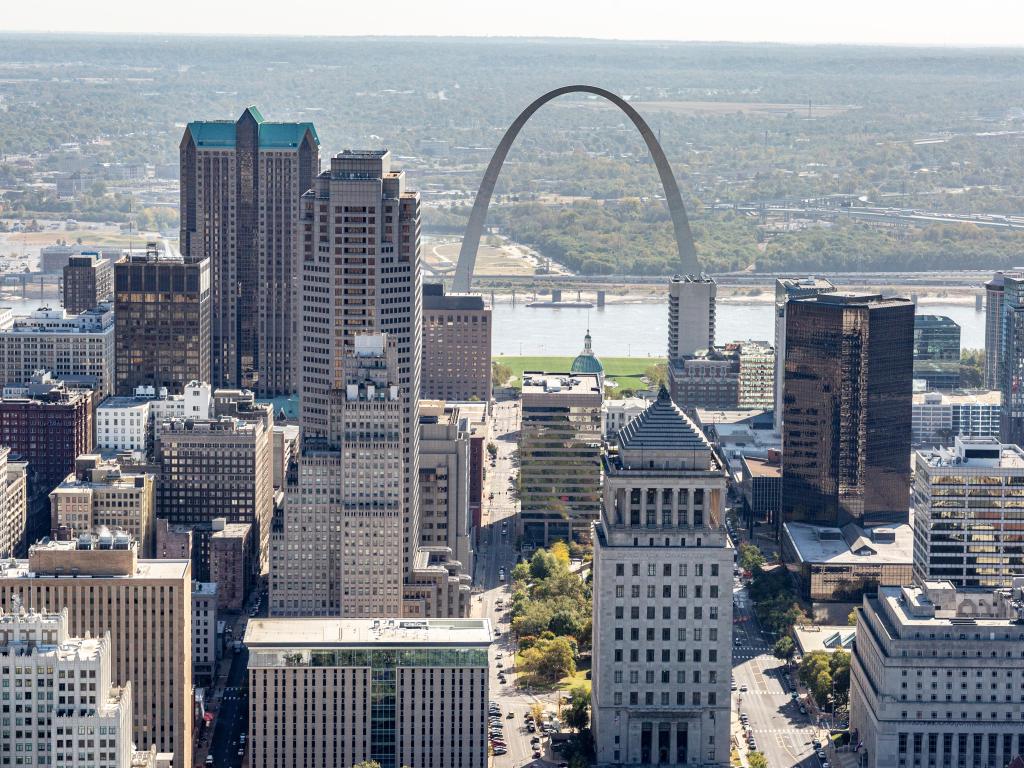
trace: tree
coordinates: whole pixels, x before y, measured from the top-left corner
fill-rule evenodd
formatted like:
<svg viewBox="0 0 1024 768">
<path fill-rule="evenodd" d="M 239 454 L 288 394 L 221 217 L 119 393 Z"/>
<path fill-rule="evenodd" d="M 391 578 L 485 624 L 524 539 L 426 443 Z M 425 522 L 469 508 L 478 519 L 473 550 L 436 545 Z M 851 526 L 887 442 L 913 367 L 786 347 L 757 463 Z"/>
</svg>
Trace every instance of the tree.
<svg viewBox="0 0 1024 768">
<path fill-rule="evenodd" d="M 569 548 L 564 542 L 559 540 L 554 542 L 549 549 L 550 552 L 562 566 L 568 567 L 570 562 L 570 553 Z"/>
<path fill-rule="evenodd" d="M 493 442 L 488 442 L 487 447 L 487 452 L 491 458 L 495 458 L 498 453 L 498 449 L 497 445 Z"/>
<path fill-rule="evenodd" d="M 643 375 L 647 380 L 651 389 L 657 389 L 662 386 L 668 387 L 668 370 L 667 363 L 656 363 L 646 368 Z"/>
<path fill-rule="evenodd" d="M 529 711 L 534 720 L 534 721 L 538 728 L 543 719 L 544 712 L 542 703 L 535 702 L 530 705 Z"/>
<path fill-rule="evenodd" d="M 563 710 L 565 723 L 575 731 L 580 732 L 589 726 L 590 716 L 589 712 L 590 702 L 590 692 L 583 686 L 574 686 L 571 690 L 567 708 Z"/>
<path fill-rule="evenodd" d="M 535 551 L 530 560 L 530 571 L 532 576 L 536 579 L 545 579 L 555 571 L 558 565 L 558 561 L 551 553 L 541 547 Z"/>
<path fill-rule="evenodd" d="M 522 652 L 520 667 L 528 675 L 539 682 L 552 684 L 565 677 L 572 676 L 576 670 L 573 645 L 569 637 L 556 637 L 551 639 L 539 639 L 532 648 Z"/>
<path fill-rule="evenodd" d="M 792 659 L 796 651 L 795 645 L 792 639 L 789 635 L 784 635 L 777 640 L 773 648 L 773 655 L 780 660 L 788 661 Z"/>
<path fill-rule="evenodd" d="M 858 614 L 857 613 L 857 609 L 853 608 L 849 613 L 847 617 L 847 624 L 850 626 L 856 626 Z"/>
<path fill-rule="evenodd" d="M 513 582 L 524 582 L 528 580 L 530 575 L 530 565 L 524 561 L 518 563 L 512 568 L 511 575 Z"/>
<path fill-rule="evenodd" d="M 509 366 L 497 361 L 492 361 L 492 386 L 497 388 L 504 387 L 511 378 L 513 374 Z"/>
<path fill-rule="evenodd" d="M 352 768 L 381 768 L 380 763 L 376 761 L 372 760 L 366 760 L 360 762 L 353 765 Z"/>
<path fill-rule="evenodd" d="M 763 567 L 765 561 L 763 555 L 758 547 L 752 544 L 740 544 L 738 561 L 741 568 L 746 571 L 752 572 Z"/>
<path fill-rule="evenodd" d="M 749 768 L 768 768 L 768 761 L 764 754 L 760 752 L 750 752 L 747 757 Z"/>
</svg>

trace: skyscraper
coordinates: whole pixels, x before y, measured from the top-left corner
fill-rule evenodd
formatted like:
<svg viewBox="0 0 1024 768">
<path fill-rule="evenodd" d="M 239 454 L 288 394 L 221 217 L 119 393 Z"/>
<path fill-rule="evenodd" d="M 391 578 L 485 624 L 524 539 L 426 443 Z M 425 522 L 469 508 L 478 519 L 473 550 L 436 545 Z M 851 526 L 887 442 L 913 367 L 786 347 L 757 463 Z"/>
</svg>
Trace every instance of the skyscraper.
<svg viewBox="0 0 1024 768">
<path fill-rule="evenodd" d="M 215 387 L 250 387 L 263 397 L 295 392 L 294 371 L 303 368 L 292 356 L 297 319 L 293 310 L 300 244 L 298 236 L 300 196 L 312 187 L 319 168 L 319 139 L 312 123 L 268 123 L 255 107 L 248 107 L 237 120 L 199 121 L 188 123 L 180 144 L 181 184 L 181 249 L 188 259 L 209 259 L 212 285 L 212 382 Z"/>
<path fill-rule="evenodd" d="M 604 455 L 604 504 L 594 535 L 593 674 L 592 704 L 594 740 L 598 765 L 728 765 L 732 610 L 731 572 L 734 551 L 722 525 L 727 476 L 709 442 L 662 388 L 657 400 L 618 433 L 619 450 Z"/>
<path fill-rule="evenodd" d="M 881 295 L 838 292 L 787 302 L 783 451 L 782 520 L 840 526 L 852 521 L 864 526 L 908 519 L 914 305 L 907 298 L 884 299 Z"/>
<path fill-rule="evenodd" d="M 693 355 L 699 350 L 713 348 L 715 341 L 716 305 L 717 285 L 714 279 L 703 273 L 699 275 L 676 275 L 669 282 L 669 322 L 668 359 L 672 360 Z"/>
<path fill-rule="evenodd" d="M 985 304 L 985 385 L 988 390 L 999 389 L 1001 385 L 1002 325 L 1003 321 L 1004 277 L 1003 272 L 996 272 L 991 280 L 986 283 Z"/>
<path fill-rule="evenodd" d="M 166 243 L 161 248 L 150 242 L 145 253 L 132 253 L 121 258 L 115 265 L 116 389 L 118 395 L 127 396 L 134 395 L 138 387 L 165 388 L 172 394 L 181 394 L 190 381 L 210 382 L 210 261 L 206 258 L 195 260 L 187 259 Z"/>
<path fill-rule="evenodd" d="M 95 307 L 100 303 L 112 301 L 113 292 L 113 270 L 112 261 L 95 252 L 87 252 L 69 256 L 68 265 L 63 268 L 63 286 L 64 308 L 70 314 L 79 314 Z"/>
<path fill-rule="evenodd" d="M 343 573 L 342 551 L 354 544 L 345 537 L 358 537 L 378 523 L 356 519 L 362 509 L 374 508 L 377 522 L 390 518 L 391 504 L 399 501 L 401 554 L 398 577 L 402 579 L 402 610 L 405 616 L 436 615 L 454 603 L 447 592 L 461 587 L 432 553 L 419 548 L 419 404 L 421 360 L 421 315 L 419 195 L 406 190 L 404 172 L 392 170 L 390 152 L 384 151 L 346 151 L 336 156 L 302 200 L 302 314 L 298 354 L 302 361 L 300 388 L 304 443 L 293 482 L 288 485 L 284 512 L 275 522 L 272 545 L 270 609 L 276 615 L 350 615 L 378 595 L 372 616 L 391 615 L 382 596 L 390 603 L 390 580 L 377 573 Z M 346 483 L 347 474 L 372 471 L 380 476 L 360 491 L 378 490 L 380 498 L 372 499 Z M 399 542 L 388 540 L 372 567 L 392 569 L 392 546 Z M 363 584 L 346 595 L 342 576 L 351 584 Z"/>
<path fill-rule="evenodd" d="M 775 357 L 774 414 L 776 431 L 781 432 L 784 408 L 783 397 L 784 383 L 787 304 L 791 299 L 805 298 L 823 293 L 835 292 L 835 286 L 825 278 L 807 277 L 809 278 L 777 278 L 775 286 Z"/>
</svg>

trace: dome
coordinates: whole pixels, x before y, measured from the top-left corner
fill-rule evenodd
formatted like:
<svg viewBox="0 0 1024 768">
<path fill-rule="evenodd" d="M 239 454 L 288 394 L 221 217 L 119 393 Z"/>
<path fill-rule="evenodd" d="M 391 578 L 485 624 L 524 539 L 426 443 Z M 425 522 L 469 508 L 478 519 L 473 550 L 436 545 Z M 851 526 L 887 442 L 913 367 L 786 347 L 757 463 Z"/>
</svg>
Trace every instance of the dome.
<svg viewBox="0 0 1024 768">
<path fill-rule="evenodd" d="M 598 357 L 594 353 L 592 349 L 592 340 L 588 328 L 585 338 L 584 350 L 575 358 L 570 369 L 570 373 L 577 374 L 593 374 L 604 375 L 604 368 Z"/>
</svg>

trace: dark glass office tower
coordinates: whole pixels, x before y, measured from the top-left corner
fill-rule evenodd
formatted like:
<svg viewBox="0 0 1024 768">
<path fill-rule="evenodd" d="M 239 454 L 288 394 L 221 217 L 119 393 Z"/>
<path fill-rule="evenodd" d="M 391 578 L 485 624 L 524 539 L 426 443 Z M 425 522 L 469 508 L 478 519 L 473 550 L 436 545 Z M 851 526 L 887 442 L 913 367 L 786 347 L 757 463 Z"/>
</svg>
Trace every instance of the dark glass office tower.
<svg viewBox="0 0 1024 768">
<path fill-rule="evenodd" d="M 954 389 L 960 386 L 959 365 L 960 361 L 961 327 L 949 317 L 934 315 L 916 315 L 914 322 L 914 378 L 926 380 L 928 389 Z"/>
<path fill-rule="evenodd" d="M 115 305 L 116 392 L 120 395 L 132 395 L 138 386 L 150 386 L 157 390 L 165 386 L 170 394 L 180 394 L 190 381 L 208 382 L 210 378 L 210 263 L 208 258 L 190 263 L 166 243 L 162 250 L 154 243 L 150 243 L 145 254 L 130 254 L 121 258 L 114 267 Z"/>
<path fill-rule="evenodd" d="M 1003 443 L 1020 445 L 1024 444 L 1024 271 L 1006 272 L 1003 277 L 1003 294 L 1001 339 L 1002 357 L 999 373 L 1002 404 L 1000 438 Z"/>
<path fill-rule="evenodd" d="M 784 413 L 782 520 L 837 526 L 852 522 L 865 525 L 908 520 L 910 474 L 914 307 L 907 298 L 886 299 L 876 294 L 834 293 L 790 301 L 787 308 Z"/>
</svg>

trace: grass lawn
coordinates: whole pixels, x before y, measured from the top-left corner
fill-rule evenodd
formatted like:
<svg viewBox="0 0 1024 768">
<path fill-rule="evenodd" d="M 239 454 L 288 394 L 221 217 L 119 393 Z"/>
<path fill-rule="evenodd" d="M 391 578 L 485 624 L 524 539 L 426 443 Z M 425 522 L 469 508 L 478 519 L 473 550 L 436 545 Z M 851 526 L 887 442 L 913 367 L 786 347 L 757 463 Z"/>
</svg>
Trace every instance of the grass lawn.
<svg viewBox="0 0 1024 768">
<path fill-rule="evenodd" d="M 647 387 L 641 378 L 647 368 L 655 364 L 665 362 L 665 358 L 641 357 L 600 357 L 601 361 L 604 366 L 607 379 L 618 383 L 618 389 L 643 389 Z M 515 385 L 519 387 L 523 371 L 568 372 L 575 356 L 558 357 L 532 356 L 497 356 L 492 359 L 509 367 L 515 379 Z"/>
<path fill-rule="evenodd" d="M 589 670 L 582 669 L 577 671 L 575 675 L 562 678 L 559 682 L 557 687 L 561 690 L 568 691 L 578 686 L 584 687 L 589 693 L 591 689 L 591 680 L 587 677 Z"/>
</svg>

